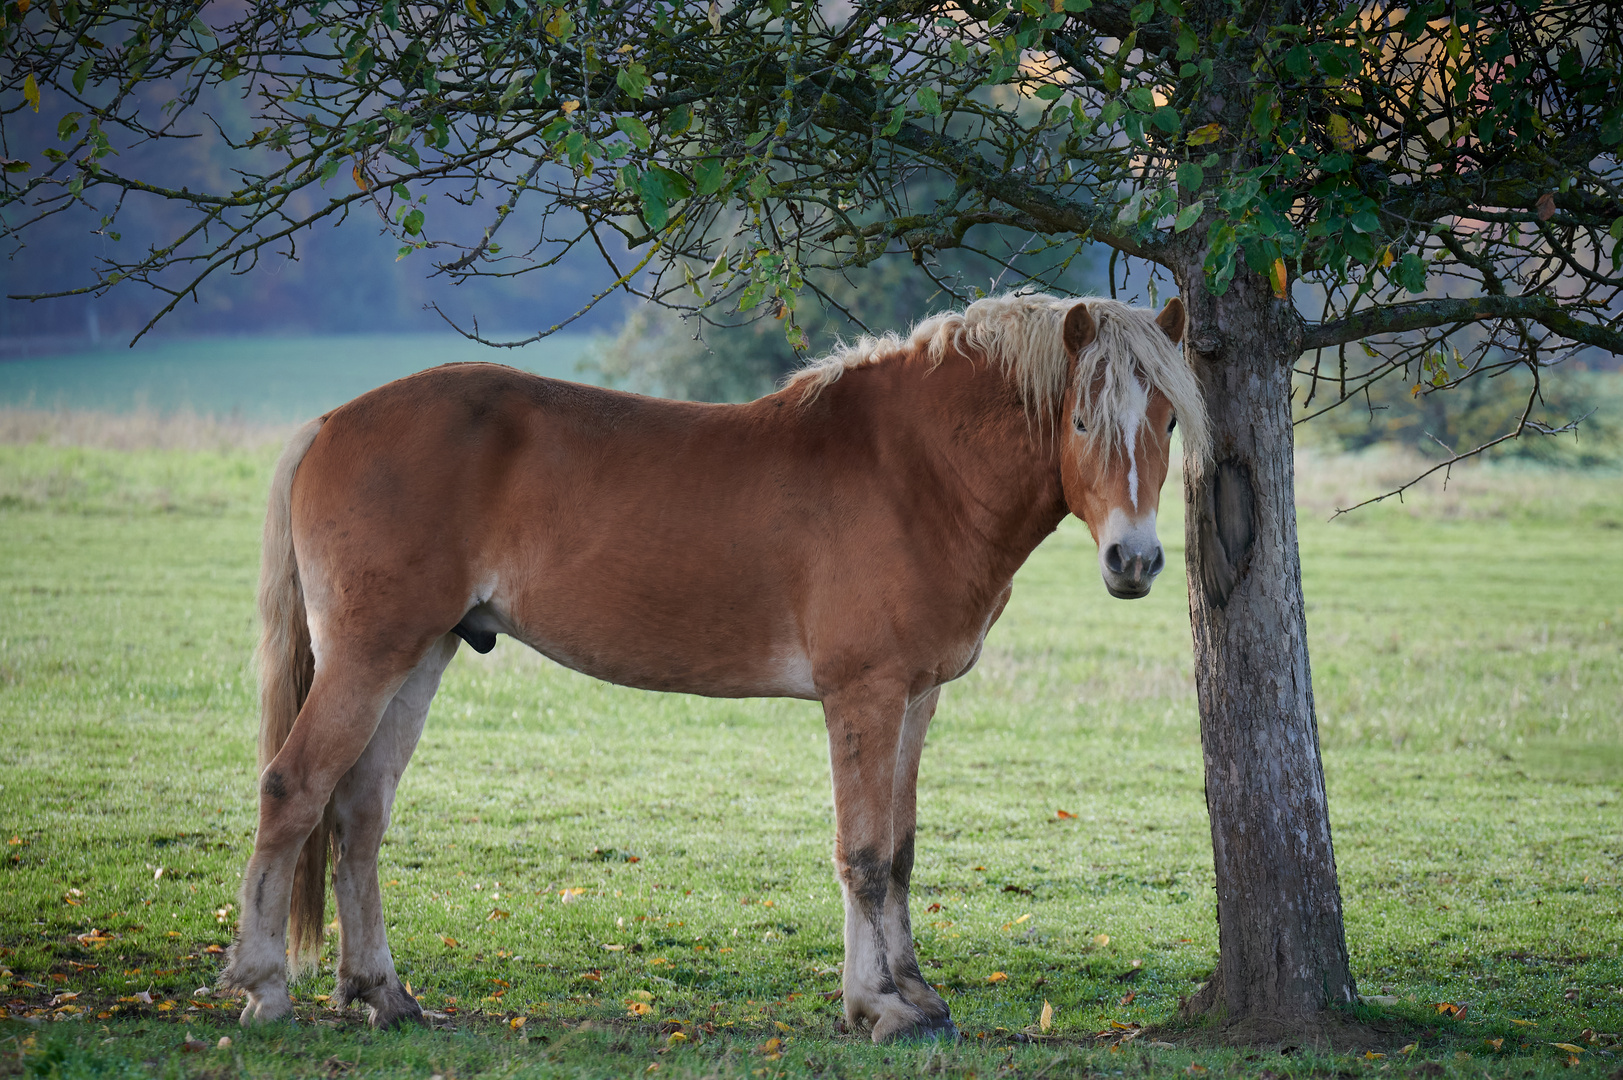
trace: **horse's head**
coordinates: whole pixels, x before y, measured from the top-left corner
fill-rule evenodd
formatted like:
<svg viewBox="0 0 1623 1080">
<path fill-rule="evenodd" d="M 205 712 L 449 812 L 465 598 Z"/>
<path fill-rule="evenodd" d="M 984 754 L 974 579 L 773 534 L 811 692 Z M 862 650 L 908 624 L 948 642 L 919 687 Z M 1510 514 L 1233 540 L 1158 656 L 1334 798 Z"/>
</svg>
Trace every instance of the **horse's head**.
<svg viewBox="0 0 1623 1080">
<path fill-rule="evenodd" d="M 1183 336 L 1184 313 L 1181 301 L 1173 298 L 1159 315 L 1107 301 L 1078 302 L 1066 312 L 1063 342 L 1073 370 L 1062 441 L 1061 479 L 1068 508 L 1086 523 L 1097 544 L 1102 578 L 1111 595 L 1124 600 L 1145 597 L 1166 560 L 1155 528 L 1160 491 L 1168 473 L 1173 430 L 1182 424 L 1186 447 L 1204 448 L 1205 420 L 1199 387 L 1178 346 Z"/>
</svg>

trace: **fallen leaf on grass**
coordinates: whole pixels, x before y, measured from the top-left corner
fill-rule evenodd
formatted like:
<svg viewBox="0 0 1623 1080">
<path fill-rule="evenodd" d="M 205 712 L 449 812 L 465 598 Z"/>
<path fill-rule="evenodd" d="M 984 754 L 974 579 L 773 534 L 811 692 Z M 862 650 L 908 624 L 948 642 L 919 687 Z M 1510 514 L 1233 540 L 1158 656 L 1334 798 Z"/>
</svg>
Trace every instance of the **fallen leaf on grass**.
<svg viewBox="0 0 1623 1080">
<path fill-rule="evenodd" d="M 1435 1002 L 1431 1005 L 1438 1013 L 1457 1019 L 1465 1016 L 1470 1006 L 1466 1003 Z"/>
<path fill-rule="evenodd" d="M 207 1043 L 201 1040 L 195 1039 L 190 1032 L 187 1032 L 187 1036 L 180 1048 L 183 1053 L 201 1053 L 208 1049 Z"/>
<path fill-rule="evenodd" d="M 776 1037 L 768 1039 L 757 1047 L 757 1051 L 768 1061 L 778 1060 L 781 1056 L 782 1040 Z"/>
<path fill-rule="evenodd" d="M 1511 1023 L 1519 1026 L 1528 1027 L 1534 1027 L 1538 1026 L 1537 1022 L 1524 1020 L 1513 1018 L 1508 1018 Z"/>
<path fill-rule="evenodd" d="M 926 910 L 929 913 L 934 913 L 942 910 L 942 906 L 939 902 L 930 904 Z"/>
<path fill-rule="evenodd" d="M 1136 998 L 1136 990 L 1131 990 L 1121 998 L 1119 1004 L 1122 1006 L 1128 1006 L 1132 1004 Z"/>
<path fill-rule="evenodd" d="M 1137 1030 L 1142 1026 L 1135 1022 L 1129 1022 L 1125 1023 L 1111 1020 L 1109 1024 L 1110 1029 L 1125 1031 L 1133 1031 Z"/>
<path fill-rule="evenodd" d="M 1073 813 L 1063 810 L 1057 810 L 1057 819 L 1075 819 L 1077 815 Z"/>
<path fill-rule="evenodd" d="M 628 1016 L 638 1017 L 645 1016 L 652 1012 L 652 1006 L 646 1002 L 638 1001 L 632 1001 L 627 1003 Z"/>
<path fill-rule="evenodd" d="M 1504 1039 L 1502 1038 L 1484 1039 L 1484 1043 L 1493 1050 L 1497 1051 L 1501 1049 Z"/>
<path fill-rule="evenodd" d="M 526 1024 L 528 1017 L 524 1016 L 520 1016 L 514 1018 L 509 1021 L 510 1028 L 514 1031 L 518 1031 Z"/>
<path fill-rule="evenodd" d="M 622 944 L 610 944 L 606 943 L 601 945 L 604 950 L 611 951 L 622 951 L 626 947 Z"/>
<path fill-rule="evenodd" d="M 1008 977 L 1006 973 L 999 971 L 991 973 L 987 978 L 987 982 L 992 983 L 996 983 L 1006 981 Z"/>
<path fill-rule="evenodd" d="M 1197 1063 L 1191 1063 L 1185 1071 L 1188 1075 L 1195 1076 L 1201 1075 L 1208 1072 L 1207 1068 Z"/>
<path fill-rule="evenodd" d="M 442 941 L 446 947 L 454 949 L 459 947 L 459 942 L 453 937 L 442 935 Z"/>
<path fill-rule="evenodd" d="M 670 1033 L 667 1039 L 667 1043 L 671 1045 L 678 1045 L 687 1041 L 688 1038 L 686 1034 L 680 1031 Z"/>
<path fill-rule="evenodd" d="M 1052 1026 L 1054 1011 L 1052 1006 L 1045 998 L 1039 1019 L 1039 1030 L 1044 1033 L 1048 1032 Z"/>
<path fill-rule="evenodd" d="M 1386 1055 L 1385 1054 L 1372 1051 L 1366 1051 L 1363 1057 L 1366 1060 L 1377 1060 L 1384 1059 Z"/>
<path fill-rule="evenodd" d="M 1410 1043 L 1400 1048 L 1399 1053 L 1405 1054 L 1409 1054 L 1418 1049 L 1418 1043 Z"/>
<path fill-rule="evenodd" d="M 505 920 L 509 918 L 511 913 L 502 909 L 494 908 L 487 917 L 487 921 Z"/>
<path fill-rule="evenodd" d="M 1553 1047 L 1574 1055 L 1584 1053 L 1586 1048 L 1570 1043 L 1558 1042 L 1548 1044 Z"/>
<path fill-rule="evenodd" d="M 1097 948 L 1102 948 L 1108 946 L 1111 940 L 1110 935 L 1101 933 L 1094 938 L 1092 942 L 1093 946 Z"/>
<path fill-rule="evenodd" d="M 1152 1041 L 1146 1044 L 1150 1048 L 1162 1050 L 1171 1050 L 1176 1048 L 1173 1043 L 1162 1041 Z"/>
<path fill-rule="evenodd" d="M 579 977 L 581 979 L 594 982 L 601 982 L 602 978 L 601 972 L 595 970 L 581 973 Z"/>
</svg>

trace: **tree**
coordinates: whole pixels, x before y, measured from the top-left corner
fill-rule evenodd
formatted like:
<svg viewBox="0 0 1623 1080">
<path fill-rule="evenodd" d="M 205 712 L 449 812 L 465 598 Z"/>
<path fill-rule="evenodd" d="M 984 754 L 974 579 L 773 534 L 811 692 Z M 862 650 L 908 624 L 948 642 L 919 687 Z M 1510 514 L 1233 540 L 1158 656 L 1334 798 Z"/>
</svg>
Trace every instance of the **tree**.
<svg viewBox="0 0 1623 1080">
<path fill-rule="evenodd" d="M 1185 345 L 1206 386 L 1216 456 L 1185 468 L 1191 615 L 1217 878 L 1220 968 L 1189 1007 L 1244 1034 L 1303 1029 L 1354 999 L 1317 742 L 1292 498 L 1292 372 L 1302 370 L 1317 405 L 1334 407 L 1385 377 L 1440 390 L 1519 365 L 1532 376 L 1528 402 L 1485 446 L 1546 427 L 1531 420 L 1541 370 L 1579 348 L 1623 349 L 1618 300 L 1623 208 L 1620 11 L 1602 0 L 1355 4 L 1317 0 L 869 0 L 829 7 L 772 0 L 534 2 L 257 4 L 215 15 L 200 4 L 131 7 L 59 1 L 24 14 L 7 4 L 5 117 L 49 107 L 64 141 L 45 164 L 8 160 L 8 232 L 23 238 L 34 217 L 88 207 L 114 223 L 128 198 L 187 206 L 192 222 L 170 242 L 104 261 L 86 289 L 143 281 L 178 302 L 218 270 L 237 270 L 324 219 L 372 202 L 398 232 L 401 257 L 428 250 L 437 272 L 460 278 L 541 272 L 570 244 L 595 243 L 617 287 L 672 305 L 781 313 L 790 341 L 800 340 L 794 307 L 816 269 L 863 266 L 898 248 L 929 270 L 935 254 L 1013 228 L 1068 253 L 1100 241 L 1142 272 L 1170 274 L 1189 312 Z M 205 89 L 223 84 L 247 96 L 259 128 L 240 132 L 241 174 L 206 193 L 120 173 L 111 138 L 177 135 Z M 488 208 L 484 229 L 463 237 L 434 231 L 433 190 Z M 541 200 L 546 211 L 539 235 L 507 235 L 517 200 Z M 1457 446 L 1439 468 L 1485 447 Z"/>
</svg>

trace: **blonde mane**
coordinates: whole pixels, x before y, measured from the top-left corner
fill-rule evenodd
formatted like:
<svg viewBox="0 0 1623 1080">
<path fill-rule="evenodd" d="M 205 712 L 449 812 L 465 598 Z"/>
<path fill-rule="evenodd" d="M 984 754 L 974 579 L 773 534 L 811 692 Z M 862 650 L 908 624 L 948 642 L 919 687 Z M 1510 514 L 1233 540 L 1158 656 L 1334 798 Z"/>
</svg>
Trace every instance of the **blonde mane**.
<svg viewBox="0 0 1623 1080">
<path fill-rule="evenodd" d="M 804 389 L 802 401 L 809 402 L 849 370 L 875 364 L 897 354 L 923 349 L 934 366 L 944 359 L 949 347 L 967 355 L 980 355 L 1015 383 L 1029 416 L 1034 415 L 1046 426 L 1057 422 L 1074 387 L 1100 386 L 1099 392 L 1083 396 L 1076 410 L 1091 443 L 1106 439 L 1109 452 L 1127 442 L 1127 424 L 1137 425 L 1144 389 L 1155 387 L 1171 401 L 1186 451 L 1204 459 L 1209 449 L 1202 391 L 1182 352 L 1157 324 L 1155 313 L 1099 297 L 1080 300 L 1030 293 L 1013 293 L 975 301 L 963 310 L 934 315 L 916 324 L 906 337 L 891 332 L 878 337 L 867 336 L 799 369 L 786 385 Z M 1087 304 L 1098 328 L 1095 340 L 1081 352 L 1074 383 L 1062 337 L 1065 315 L 1076 303 Z"/>
</svg>

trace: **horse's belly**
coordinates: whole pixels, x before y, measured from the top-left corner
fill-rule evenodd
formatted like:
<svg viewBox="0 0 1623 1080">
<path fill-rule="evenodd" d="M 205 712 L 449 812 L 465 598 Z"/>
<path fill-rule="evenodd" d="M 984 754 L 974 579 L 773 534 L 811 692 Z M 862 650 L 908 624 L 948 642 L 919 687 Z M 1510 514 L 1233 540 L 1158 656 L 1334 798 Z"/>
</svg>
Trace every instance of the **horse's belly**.
<svg viewBox="0 0 1623 1080">
<path fill-rule="evenodd" d="M 639 620 L 633 610 L 617 616 L 602 610 L 574 614 L 549 612 L 550 617 L 515 617 L 493 602 L 476 608 L 462 623 L 472 629 L 506 633 L 563 666 L 604 681 L 640 689 L 718 697 L 773 697 L 818 698 L 809 658 L 790 633 L 754 634 L 744 627 L 723 625 L 699 612 L 692 612 L 685 626 L 668 619 Z"/>
</svg>

